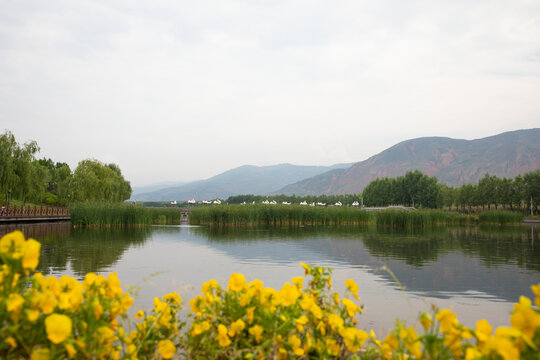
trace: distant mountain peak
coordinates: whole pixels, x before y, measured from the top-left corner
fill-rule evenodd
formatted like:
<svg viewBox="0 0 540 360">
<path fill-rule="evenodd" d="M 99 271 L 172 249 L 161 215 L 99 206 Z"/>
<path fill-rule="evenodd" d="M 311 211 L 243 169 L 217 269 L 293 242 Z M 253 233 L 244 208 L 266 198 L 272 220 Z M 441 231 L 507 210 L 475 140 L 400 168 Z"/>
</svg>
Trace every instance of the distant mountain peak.
<svg viewBox="0 0 540 360">
<path fill-rule="evenodd" d="M 374 179 L 404 175 L 408 171 L 419 170 L 431 176 L 435 176 L 441 181 L 449 185 L 455 186 L 478 181 L 485 173 L 510 178 L 540 168 L 540 128 L 534 129 L 518 130 L 474 140 L 454 139 L 446 137 L 424 137 L 402 141 L 385 150 L 338 173 L 330 171 L 284 187 L 275 193 L 303 195 L 314 194 L 331 194 L 358 193 Z"/>
</svg>

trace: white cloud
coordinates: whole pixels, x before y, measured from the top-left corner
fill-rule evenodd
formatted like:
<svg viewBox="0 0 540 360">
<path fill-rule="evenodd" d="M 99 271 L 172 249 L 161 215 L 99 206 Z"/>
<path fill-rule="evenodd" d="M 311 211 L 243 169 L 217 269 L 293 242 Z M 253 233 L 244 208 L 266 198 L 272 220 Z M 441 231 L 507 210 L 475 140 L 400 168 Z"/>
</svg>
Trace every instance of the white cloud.
<svg viewBox="0 0 540 360">
<path fill-rule="evenodd" d="M 0 127 L 12 130 L 19 140 L 36 139 L 41 146 L 42 154 L 73 165 L 87 156 L 118 163 L 135 185 L 159 181 L 203 178 L 245 163 L 264 165 L 286 162 L 305 164 L 326 164 L 362 160 L 403 139 L 422 136 L 482 137 L 509 130 L 539 126 L 540 105 L 536 98 L 540 88 L 540 3 L 536 1 L 383 1 L 320 1 L 268 1 L 182 2 L 104 1 L 100 2 L 38 1 L 0 2 Z"/>
</svg>

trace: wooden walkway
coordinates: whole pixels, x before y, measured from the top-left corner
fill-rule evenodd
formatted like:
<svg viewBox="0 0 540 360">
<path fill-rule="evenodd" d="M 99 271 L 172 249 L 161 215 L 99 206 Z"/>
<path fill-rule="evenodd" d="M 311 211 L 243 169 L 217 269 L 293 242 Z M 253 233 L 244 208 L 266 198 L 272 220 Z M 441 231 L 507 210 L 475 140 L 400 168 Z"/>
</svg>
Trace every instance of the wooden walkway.
<svg viewBox="0 0 540 360">
<path fill-rule="evenodd" d="M 69 208 L 65 207 L 35 206 L 31 206 L 16 206 L 0 207 L 0 224 L 5 223 L 37 222 L 44 222 L 67 221 L 71 220 L 70 215 Z"/>
</svg>

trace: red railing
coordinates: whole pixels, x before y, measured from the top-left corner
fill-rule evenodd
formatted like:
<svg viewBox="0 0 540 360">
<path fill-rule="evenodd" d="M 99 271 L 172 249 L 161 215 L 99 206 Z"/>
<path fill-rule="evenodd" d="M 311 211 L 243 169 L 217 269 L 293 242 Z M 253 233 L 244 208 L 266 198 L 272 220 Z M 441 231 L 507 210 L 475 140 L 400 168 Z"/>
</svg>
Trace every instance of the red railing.
<svg viewBox="0 0 540 360">
<path fill-rule="evenodd" d="M 29 206 L 31 205 L 23 206 L 15 206 L 2 206 L 0 209 L 0 217 L 66 217 L 70 216 L 68 207 L 61 207 L 39 206 Z"/>
</svg>

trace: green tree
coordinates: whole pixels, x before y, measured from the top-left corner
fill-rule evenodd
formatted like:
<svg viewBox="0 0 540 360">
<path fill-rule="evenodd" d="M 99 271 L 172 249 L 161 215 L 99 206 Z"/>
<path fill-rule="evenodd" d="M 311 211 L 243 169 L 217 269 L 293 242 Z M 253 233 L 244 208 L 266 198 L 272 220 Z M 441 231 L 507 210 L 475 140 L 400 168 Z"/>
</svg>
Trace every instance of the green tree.
<svg viewBox="0 0 540 360">
<path fill-rule="evenodd" d="M 105 165 L 98 161 L 91 159 L 80 161 L 74 172 L 72 185 L 73 199 L 76 201 L 105 201 L 116 202 L 128 200 L 131 195 L 132 190 L 129 182 L 125 180 L 119 168 L 116 164 L 111 164 Z"/>
</svg>

